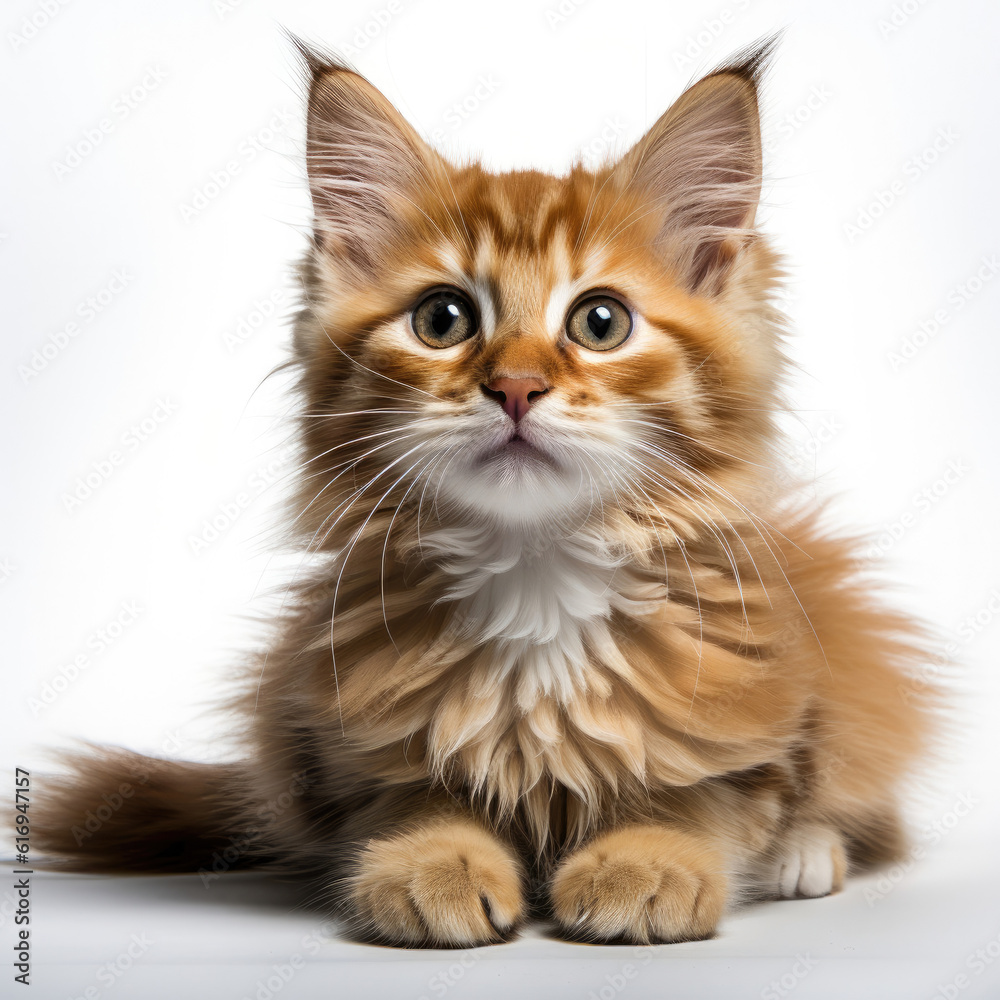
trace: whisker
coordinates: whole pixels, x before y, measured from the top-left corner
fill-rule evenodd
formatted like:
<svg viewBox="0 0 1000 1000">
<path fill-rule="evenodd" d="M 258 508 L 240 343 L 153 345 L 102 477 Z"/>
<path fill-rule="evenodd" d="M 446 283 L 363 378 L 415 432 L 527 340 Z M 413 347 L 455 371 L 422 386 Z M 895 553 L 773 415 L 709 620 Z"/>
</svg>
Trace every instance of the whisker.
<svg viewBox="0 0 1000 1000">
<path fill-rule="evenodd" d="M 334 467 L 304 478 L 303 482 L 325 475 L 342 465 L 346 466 L 326 483 L 292 521 L 289 528 L 295 524 L 333 483 L 347 472 L 354 468 L 365 458 L 402 440 L 408 439 L 415 435 L 406 435 L 401 439 L 385 442 L 371 449 L 357 459 L 349 460 Z M 307 551 L 311 550 L 312 542 L 307 547 Z M 312 540 L 315 541 L 315 532 Z"/>
<path fill-rule="evenodd" d="M 770 528 L 766 521 L 751 512 L 714 481 L 695 470 L 677 468 L 677 471 L 689 475 L 696 474 L 706 479 L 712 488 L 735 505 L 745 514 L 771 556 L 774 564 L 781 575 L 789 592 L 799 608 L 815 639 L 828 671 L 832 673 L 824 648 L 812 621 L 787 575 L 777 554 L 772 547 L 773 538 L 769 539 L 758 526 L 757 521 Z M 807 556 L 797 544 L 775 528 L 776 534 Z M 670 457 L 664 454 L 664 458 L 669 461 Z"/>
<path fill-rule="evenodd" d="M 331 534 L 338 524 L 363 494 L 387 472 L 415 451 L 424 446 L 424 442 L 419 442 L 402 455 L 392 461 L 373 477 L 351 497 L 348 506 L 340 513 L 327 530 L 319 544 L 319 548 L 324 547 Z M 338 510 L 349 501 L 344 501 L 324 519 L 324 523 Z"/>
<path fill-rule="evenodd" d="M 305 413 L 297 415 L 297 419 L 331 419 L 343 417 L 364 415 L 365 416 L 379 414 L 406 414 L 419 413 L 422 411 L 416 410 L 412 410 L 377 408 L 369 409 L 349 411 L 339 411 L 319 413 Z"/>
<path fill-rule="evenodd" d="M 394 510 L 388 526 L 382 552 L 380 567 L 380 587 L 383 618 L 387 633 L 398 655 L 399 651 L 388 623 L 385 602 L 385 563 L 391 532 L 397 516 L 409 494 L 419 481 L 422 475 L 432 463 L 432 459 L 428 458 L 423 467 L 414 478 Z"/>
<path fill-rule="evenodd" d="M 423 418 L 415 421 L 410 421 L 404 428 L 394 427 L 375 432 L 346 441 L 332 447 L 314 456 L 301 464 L 295 471 L 299 472 L 314 462 L 336 451 L 356 444 L 363 441 L 392 434 L 408 436 L 405 432 L 416 425 L 430 422 L 433 418 Z M 313 475 L 323 475 L 322 471 Z"/>
<path fill-rule="evenodd" d="M 438 505 L 440 490 L 441 486 L 444 481 L 447 471 L 451 463 L 465 448 L 464 442 L 458 442 L 454 448 L 454 452 L 452 456 L 445 465 L 438 477 L 438 481 L 432 502 L 432 509 L 438 517 L 440 515 Z"/>
<path fill-rule="evenodd" d="M 742 456 L 737 456 L 712 446 L 701 440 L 679 431 L 674 428 L 635 418 L 621 418 L 622 422 L 633 423 L 654 427 L 661 433 L 665 433 L 695 443 L 701 448 L 734 460 L 744 464 L 772 471 L 775 467 L 753 462 Z"/>
<path fill-rule="evenodd" d="M 356 365 L 368 373 L 387 380 L 406 389 L 425 395 L 443 402 L 441 398 L 430 392 L 408 384 L 376 371 L 366 366 L 351 356 L 345 351 L 336 342 L 330 335 L 328 331 L 324 329 L 324 333 L 330 342 L 347 360 Z"/>
<path fill-rule="evenodd" d="M 736 562 L 735 555 L 722 533 L 715 528 L 710 521 L 704 518 L 699 518 L 700 523 L 716 538 L 722 548 L 733 571 L 733 577 L 738 589 L 743 615 L 743 620 L 750 631 L 750 623 L 745 601 L 741 576 Z M 694 503 L 694 498 L 680 487 L 661 478 L 656 473 L 643 463 L 638 462 L 628 455 L 625 460 L 637 465 L 651 474 L 665 486 L 678 492 Z M 738 532 L 717 507 L 713 505 L 736 536 L 740 537 Z M 766 595 L 766 588 L 758 570 L 758 577 Z M 752 564 L 753 559 L 747 548 Z"/>
<path fill-rule="evenodd" d="M 430 477 L 432 472 L 441 461 L 459 447 L 458 442 L 445 449 L 434 461 L 427 471 L 427 478 L 421 492 L 418 504 L 416 522 L 416 532 L 418 549 L 423 557 L 423 552 L 421 536 L 421 521 L 424 497 L 430 482 Z"/>
</svg>

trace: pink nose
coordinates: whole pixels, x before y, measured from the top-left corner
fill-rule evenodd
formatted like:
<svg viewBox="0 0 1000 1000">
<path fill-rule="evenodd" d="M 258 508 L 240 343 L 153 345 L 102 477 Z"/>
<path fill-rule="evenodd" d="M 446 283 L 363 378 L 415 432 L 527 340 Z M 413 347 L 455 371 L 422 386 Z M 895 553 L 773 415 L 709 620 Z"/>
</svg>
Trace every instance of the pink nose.
<svg viewBox="0 0 1000 1000">
<path fill-rule="evenodd" d="M 516 423 L 522 419 L 532 404 L 551 388 L 543 378 L 533 376 L 516 378 L 502 377 L 481 385 L 484 394 L 498 402 L 506 413 Z"/>
</svg>

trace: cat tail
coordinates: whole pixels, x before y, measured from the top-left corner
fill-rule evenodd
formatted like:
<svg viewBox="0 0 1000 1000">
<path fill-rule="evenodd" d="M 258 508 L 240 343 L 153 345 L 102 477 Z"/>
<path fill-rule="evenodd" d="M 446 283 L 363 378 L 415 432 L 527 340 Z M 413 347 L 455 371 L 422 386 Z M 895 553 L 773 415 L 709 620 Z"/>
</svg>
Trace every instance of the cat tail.
<svg viewBox="0 0 1000 1000">
<path fill-rule="evenodd" d="M 31 851 L 47 856 L 41 863 L 32 856 L 32 864 L 64 871 L 158 873 L 229 870 L 263 863 L 256 830 L 246 822 L 246 764 L 209 764 L 153 758 L 121 748 L 91 746 L 85 751 L 59 754 L 63 772 L 33 779 L 29 814 Z"/>
</svg>

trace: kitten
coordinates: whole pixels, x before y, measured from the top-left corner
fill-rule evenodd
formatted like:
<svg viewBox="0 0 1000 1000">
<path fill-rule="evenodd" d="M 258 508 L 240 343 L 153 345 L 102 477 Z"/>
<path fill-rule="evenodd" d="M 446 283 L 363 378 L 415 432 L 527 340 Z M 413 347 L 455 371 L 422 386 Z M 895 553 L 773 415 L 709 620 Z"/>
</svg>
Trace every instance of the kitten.
<svg viewBox="0 0 1000 1000">
<path fill-rule="evenodd" d="M 314 565 L 294 583 L 278 636 L 237 699 L 249 745 L 245 762 L 219 765 L 172 762 L 109 748 L 71 758 L 71 775 L 51 779 L 33 829 L 50 854 L 77 871 L 217 871 L 240 864 L 309 872 L 356 935 L 394 944 L 470 946 L 503 939 L 531 914 L 552 918 L 562 936 L 597 941 L 676 941 L 711 936 L 728 904 L 750 897 L 817 897 L 840 889 L 846 872 L 890 858 L 901 849 L 900 785 L 928 750 L 931 709 L 908 695 L 907 670 L 922 656 L 915 625 L 881 606 L 856 575 L 852 544 L 828 533 L 777 476 L 783 320 L 771 298 L 781 271 L 777 255 L 754 225 L 762 177 L 757 90 L 772 41 L 743 53 L 691 86 L 630 151 L 595 172 L 576 165 L 564 178 L 529 170 L 498 174 L 445 162 L 367 81 L 335 60 L 300 46 L 310 72 L 306 156 L 316 227 L 302 274 L 304 304 L 294 332 L 303 468 L 289 528 Z"/>
</svg>

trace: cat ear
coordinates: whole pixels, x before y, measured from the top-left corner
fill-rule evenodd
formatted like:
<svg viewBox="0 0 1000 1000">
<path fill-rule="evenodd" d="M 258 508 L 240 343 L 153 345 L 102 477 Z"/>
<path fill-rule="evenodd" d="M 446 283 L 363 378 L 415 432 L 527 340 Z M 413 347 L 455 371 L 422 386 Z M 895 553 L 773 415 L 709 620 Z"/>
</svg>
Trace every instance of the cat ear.
<svg viewBox="0 0 1000 1000">
<path fill-rule="evenodd" d="M 736 57 L 687 89 L 620 161 L 615 172 L 630 187 L 642 188 L 660 207 L 662 222 L 656 243 L 691 290 L 716 291 L 724 284 L 727 270 L 752 231 L 761 188 L 762 154 L 757 94 L 760 78 L 778 38 L 772 37 Z"/>
<path fill-rule="evenodd" d="M 413 202 L 420 179 L 440 158 L 378 90 L 357 73 L 333 57 L 319 53 L 293 37 L 311 75 L 308 102 L 306 141 L 307 170 L 314 211 L 314 227 L 317 244 L 332 254 L 341 265 L 370 275 L 380 258 L 384 258 L 398 230 L 401 210 Z"/>
</svg>

